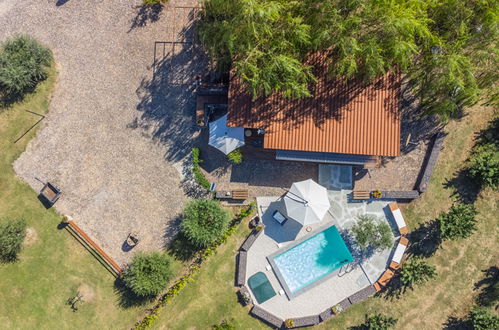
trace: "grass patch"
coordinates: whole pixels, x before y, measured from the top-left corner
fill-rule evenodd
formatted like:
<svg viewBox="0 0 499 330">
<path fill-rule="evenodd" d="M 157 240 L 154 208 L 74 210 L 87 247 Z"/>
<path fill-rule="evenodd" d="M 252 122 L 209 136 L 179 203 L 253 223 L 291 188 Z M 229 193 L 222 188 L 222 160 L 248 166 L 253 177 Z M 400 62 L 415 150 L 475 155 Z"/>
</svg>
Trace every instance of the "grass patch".
<svg viewBox="0 0 499 330">
<path fill-rule="evenodd" d="M 66 329 L 83 328 L 87 329 L 128 328 L 134 323 L 144 307 L 124 308 L 119 307 L 119 298 L 114 285 L 114 277 L 110 274 L 73 238 L 64 230 L 57 229 L 61 217 L 52 209 L 46 210 L 37 199 L 37 193 L 15 176 L 12 164 L 25 148 L 29 140 L 34 136 L 36 129 L 32 130 L 16 143 L 12 143 L 40 118 L 24 110 L 28 110 L 42 114 L 47 113 L 51 92 L 56 84 L 57 72 L 53 64 L 49 71 L 49 78 L 37 86 L 35 93 L 27 95 L 23 102 L 15 104 L 5 109 L 0 108 L 0 182 L 2 189 L 0 196 L 0 219 L 15 218 L 25 218 L 30 232 L 17 262 L 0 265 L 0 324 L 3 329 Z M 77 312 L 73 312 L 66 301 L 78 291 L 83 294 L 86 301 L 81 304 Z"/>
<path fill-rule="evenodd" d="M 414 291 L 408 291 L 398 299 L 387 300 L 381 297 L 372 298 L 345 311 L 332 320 L 316 327 L 318 329 L 342 329 L 362 324 L 366 314 L 382 313 L 398 320 L 397 329 L 440 329 L 450 316 L 463 317 L 468 313 L 479 291 L 474 289 L 474 284 L 480 281 L 484 276 L 483 270 L 489 269 L 499 257 L 497 250 L 499 238 L 496 233 L 497 203 L 499 193 L 486 189 L 477 197 L 477 230 L 470 238 L 458 241 L 444 241 L 441 246 L 427 261 L 431 265 L 436 267 L 437 277 L 433 280 L 416 287 Z M 226 319 L 232 319 L 237 328 L 254 329 L 268 329 L 267 326 L 248 315 L 249 309 L 241 306 L 237 301 L 234 285 L 235 259 L 236 251 L 248 233 L 246 226 L 239 226 L 235 235 L 229 238 L 228 242 L 219 248 L 216 255 L 210 258 L 200 271 L 197 281 L 191 284 L 168 306 L 162 312 L 154 327 L 160 329 L 206 329 Z M 461 120 L 449 123 L 446 129 L 448 134 L 437 166 L 427 191 L 421 198 L 403 209 L 405 217 L 412 229 L 437 217 L 440 212 L 447 211 L 456 199 L 456 186 L 449 184 L 463 167 L 473 144 L 473 133 L 479 131 L 485 127 L 490 119 L 491 112 L 486 109 L 477 107 Z"/>
</svg>

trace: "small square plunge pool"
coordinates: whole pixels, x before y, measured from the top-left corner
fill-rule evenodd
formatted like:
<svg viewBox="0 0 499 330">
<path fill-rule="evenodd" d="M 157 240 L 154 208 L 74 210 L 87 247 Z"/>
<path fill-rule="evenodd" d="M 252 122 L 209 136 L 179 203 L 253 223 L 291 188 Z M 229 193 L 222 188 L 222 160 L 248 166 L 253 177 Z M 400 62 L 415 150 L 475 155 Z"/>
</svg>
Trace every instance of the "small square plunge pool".
<svg viewBox="0 0 499 330">
<path fill-rule="evenodd" d="M 318 284 L 337 273 L 336 270 L 354 260 L 351 254 L 337 229 L 333 224 L 319 232 L 309 234 L 284 249 L 277 252 L 267 257 L 278 279 L 285 291 L 289 299 L 293 298 Z"/>
</svg>

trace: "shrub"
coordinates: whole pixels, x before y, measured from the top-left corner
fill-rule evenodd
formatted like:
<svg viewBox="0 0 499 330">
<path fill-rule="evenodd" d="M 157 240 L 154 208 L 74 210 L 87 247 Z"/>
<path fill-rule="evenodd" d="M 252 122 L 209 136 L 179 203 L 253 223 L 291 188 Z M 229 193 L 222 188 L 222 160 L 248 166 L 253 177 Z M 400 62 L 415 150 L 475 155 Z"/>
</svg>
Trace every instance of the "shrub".
<svg viewBox="0 0 499 330">
<path fill-rule="evenodd" d="M 488 186 L 495 190 L 499 189 L 499 147 L 493 143 L 486 143 L 488 144 L 479 145 L 474 148 L 470 157 L 469 164 L 469 168 L 470 174 L 484 186 Z"/>
<path fill-rule="evenodd" d="M 171 258 L 166 254 L 158 252 L 153 252 L 148 254 L 142 253 L 136 254 L 123 275 L 123 280 L 127 288 L 128 288 L 134 293 L 139 296 L 151 296 L 157 294 L 167 286 L 173 275 L 171 268 Z"/>
<path fill-rule="evenodd" d="M 449 239 L 452 240 L 469 237 L 476 229 L 476 221 L 475 216 L 477 212 L 473 204 L 469 204 L 459 203 L 460 204 L 453 205 L 447 213 L 443 212 L 436 219 L 439 225 L 441 238 L 445 240 Z"/>
<path fill-rule="evenodd" d="M 383 315 L 384 314 L 377 313 L 377 314 L 370 316 L 366 316 L 366 320 L 364 324 L 364 328 L 371 330 L 385 330 L 394 327 L 397 322 L 397 319 Z"/>
<path fill-rule="evenodd" d="M 356 241 L 361 250 L 368 250 L 370 247 L 381 250 L 389 248 L 393 245 L 393 236 L 390 228 L 387 223 L 378 221 L 372 216 L 364 215 L 360 215 L 357 223 L 351 228 Z"/>
<path fill-rule="evenodd" d="M 230 161 L 235 164 L 239 164 L 243 162 L 243 155 L 240 149 L 236 149 L 228 154 L 227 156 L 229 160 Z"/>
<path fill-rule="evenodd" d="M 202 161 L 200 158 L 200 149 L 198 148 L 192 148 L 192 155 L 193 171 L 195 179 L 196 182 L 202 187 L 208 190 L 210 189 L 210 183 L 206 178 L 202 171 L 201 170 L 199 165 Z"/>
<path fill-rule="evenodd" d="M 24 239 L 26 235 L 26 222 L 22 219 L 17 219 L 13 220 L 2 220 L 0 223 L 0 261 L 5 262 L 9 262 L 17 260 L 17 255 L 21 250 Z"/>
<path fill-rule="evenodd" d="M 401 275 L 401 281 L 403 285 L 412 289 L 414 285 L 421 284 L 431 279 L 436 277 L 435 267 L 430 265 L 423 261 L 418 259 L 414 259 L 409 263 L 405 263 L 400 273 Z"/>
<path fill-rule="evenodd" d="M 143 5 L 153 6 L 163 4 L 168 2 L 168 0 L 143 0 Z"/>
<path fill-rule="evenodd" d="M 51 63 L 52 59 L 52 54 L 50 50 L 40 45 L 37 41 L 26 36 L 18 36 L 18 37 L 8 40 L 3 44 L 0 53 L 0 95 L 3 102 L 12 102 L 20 100 L 25 94 L 34 90 L 38 82 L 45 80 L 48 74 L 47 70 Z"/>
<path fill-rule="evenodd" d="M 189 202 L 186 206 L 183 213 L 184 219 L 181 226 L 182 231 L 189 241 L 200 248 L 207 247 L 213 244 L 224 235 L 227 230 L 229 222 L 229 212 L 221 207 L 220 203 L 218 201 L 205 199 L 197 199 Z"/>
<path fill-rule="evenodd" d="M 220 324 L 216 325 L 213 326 L 213 329 L 216 330 L 234 330 L 236 329 L 235 325 L 234 325 L 232 320 L 223 320 Z"/>
<path fill-rule="evenodd" d="M 484 308 L 473 308 L 470 313 L 470 320 L 474 330 L 492 330 L 499 329 L 499 317 L 493 314 L 488 310 Z"/>
<path fill-rule="evenodd" d="M 294 327 L 295 325 L 295 321 L 292 319 L 286 319 L 284 323 L 286 328 L 288 328 L 289 329 Z"/>
</svg>

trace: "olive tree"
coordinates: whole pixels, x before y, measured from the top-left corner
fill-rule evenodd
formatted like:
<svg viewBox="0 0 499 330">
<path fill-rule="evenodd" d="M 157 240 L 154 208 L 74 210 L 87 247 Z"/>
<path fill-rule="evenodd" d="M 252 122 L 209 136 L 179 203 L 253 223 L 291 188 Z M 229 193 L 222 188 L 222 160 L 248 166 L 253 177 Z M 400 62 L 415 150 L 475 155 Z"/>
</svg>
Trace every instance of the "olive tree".
<svg viewBox="0 0 499 330">
<path fill-rule="evenodd" d="M 393 245 L 393 235 L 390 227 L 387 223 L 376 220 L 373 216 L 365 215 L 360 215 L 356 223 L 351 230 L 352 231 L 357 244 L 361 250 L 366 251 L 370 248 L 381 250 L 389 248 Z"/>
<path fill-rule="evenodd" d="M 477 213 L 474 204 L 468 204 L 460 203 L 452 206 L 448 212 L 442 212 L 436 219 L 439 225 L 440 233 L 441 238 L 445 240 L 452 240 L 469 237 L 476 229 L 476 221 L 475 217 Z"/>
<path fill-rule="evenodd" d="M 158 252 L 152 252 L 150 253 L 139 253 L 135 255 L 125 271 L 122 279 L 124 280 L 125 286 L 138 296 L 149 296 L 156 295 L 166 287 L 173 276 L 173 272 L 171 269 L 172 258 L 166 254 Z"/>
<path fill-rule="evenodd" d="M 22 219 L 16 219 L 12 220 L 2 219 L 0 222 L 0 262 L 8 262 L 15 261 L 17 257 L 17 254 L 21 251 L 22 245 L 26 235 L 26 222 Z"/>
<path fill-rule="evenodd" d="M 221 207 L 220 203 L 216 200 L 204 199 L 196 199 L 188 202 L 183 212 L 183 220 L 181 226 L 181 231 L 192 244 L 201 248 L 210 246 L 223 236 L 228 228 L 229 220 L 229 212 Z"/>
</svg>

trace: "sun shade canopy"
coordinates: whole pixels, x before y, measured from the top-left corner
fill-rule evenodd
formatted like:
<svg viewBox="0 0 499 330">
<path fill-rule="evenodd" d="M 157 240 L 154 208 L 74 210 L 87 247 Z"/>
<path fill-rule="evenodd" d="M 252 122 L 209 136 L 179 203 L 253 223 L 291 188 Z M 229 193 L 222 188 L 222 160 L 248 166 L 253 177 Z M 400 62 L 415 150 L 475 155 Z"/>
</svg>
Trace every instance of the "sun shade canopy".
<svg viewBox="0 0 499 330">
<path fill-rule="evenodd" d="M 209 145 L 213 146 L 222 152 L 227 155 L 232 151 L 244 145 L 244 128 L 240 127 L 227 127 L 227 115 L 224 116 L 213 122 L 209 124 L 210 133 L 209 140 Z"/>
<path fill-rule="evenodd" d="M 293 184 L 288 192 L 284 197 L 284 201 L 287 215 L 303 225 L 306 225 L 322 221 L 325 215 L 330 208 L 330 204 L 326 188 L 318 184 L 309 178 L 308 180 L 297 182 Z"/>
</svg>

